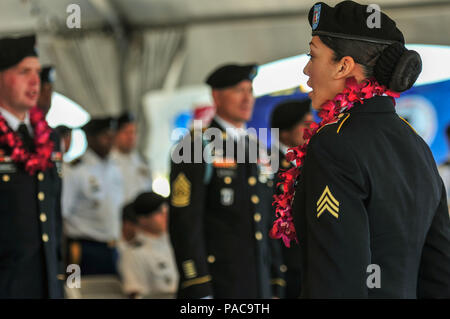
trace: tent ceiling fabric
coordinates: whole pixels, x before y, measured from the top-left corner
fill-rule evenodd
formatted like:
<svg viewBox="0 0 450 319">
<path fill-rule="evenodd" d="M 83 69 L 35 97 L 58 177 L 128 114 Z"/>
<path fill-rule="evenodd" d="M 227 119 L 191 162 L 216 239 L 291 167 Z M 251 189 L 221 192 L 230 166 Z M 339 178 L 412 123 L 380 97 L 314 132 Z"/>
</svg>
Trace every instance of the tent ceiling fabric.
<svg viewBox="0 0 450 319">
<path fill-rule="evenodd" d="M 135 27 L 143 26 L 185 24 L 223 20 L 256 17 L 265 17 L 289 15 L 304 15 L 315 1 L 307 0 L 163 0 L 99 0 L 110 4 L 126 22 Z M 83 29 L 97 28 L 108 23 L 106 19 L 93 5 L 94 0 L 1 0 L 0 5 L 0 33 L 24 32 L 36 29 L 43 29 L 59 27 L 64 27 L 67 16 L 66 9 L 70 4 L 78 4 L 81 9 Z M 450 5 L 449 0 L 379 0 L 375 2 L 383 9 L 416 7 L 421 6 L 433 8 L 436 13 L 440 11 L 439 7 Z M 360 3 L 371 4 L 374 0 L 359 0 Z M 325 1 L 331 5 L 337 4 L 339 0 Z"/>
<path fill-rule="evenodd" d="M 203 82 L 206 75 L 219 64 L 231 62 L 253 62 L 261 64 L 307 52 L 311 32 L 306 16 L 308 9 L 317 1 L 305 0 L 0 0 L 0 35 L 38 31 L 39 37 L 38 42 L 42 64 L 55 63 L 51 55 L 46 55 L 46 48 L 52 41 L 54 34 L 70 39 L 101 31 L 107 25 L 113 30 L 109 24 L 117 16 L 124 30 L 134 29 L 139 32 L 164 32 L 169 29 L 177 28 L 179 40 L 186 54 L 178 81 L 178 86 L 195 85 Z M 450 30 L 450 0 L 376 0 L 377 4 L 392 17 L 396 20 L 408 43 L 417 43 L 450 45 L 450 38 L 445 30 Z M 79 4 L 81 11 L 81 30 L 69 31 L 66 25 L 67 7 L 71 4 Z M 113 11 L 115 17 L 107 16 L 108 10 L 100 10 L 102 5 Z M 140 69 L 139 72 L 156 72 L 152 69 Z M 360 0 L 361 3 L 370 4 L 374 0 Z M 116 45 L 105 43 L 104 47 L 116 48 Z M 332 6 L 341 1 L 325 1 Z M 110 34 L 108 41 L 114 42 L 115 38 Z M 155 61 L 144 65 L 160 65 Z M 128 51 L 132 47 L 132 43 L 128 43 Z M 158 88 L 161 84 L 150 85 Z M 93 72 L 103 73 L 101 69 Z M 64 63 L 60 58 L 58 63 Z M 135 78 L 142 78 L 142 74 Z"/>
</svg>

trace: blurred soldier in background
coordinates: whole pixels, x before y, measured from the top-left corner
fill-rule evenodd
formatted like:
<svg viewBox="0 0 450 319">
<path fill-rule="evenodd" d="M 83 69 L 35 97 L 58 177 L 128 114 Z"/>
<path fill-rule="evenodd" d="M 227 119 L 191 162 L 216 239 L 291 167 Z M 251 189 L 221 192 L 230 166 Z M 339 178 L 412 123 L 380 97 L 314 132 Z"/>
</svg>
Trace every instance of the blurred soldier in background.
<svg viewBox="0 0 450 319">
<path fill-rule="evenodd" d="M 449 213 L 450 211 L 450 156 L 449 154 L 447 161 L 439 166 L 439 172 L 443 180 L 446 189 L 447 195 L 447 200 L 449 203 Z M 448 125 L 446 129 L 446 136 L 449 147 L 450 145 L 450 125 Z"/>
<path fill-rule="evenodd" d="M 283 191 L 279 188 L 283 185 L 278 185 L 281 181 L 278 175 L 280 172 L 292 168 L 296 164 L 287 161 L 285 156 L 289 148 L 304 144 L 303 136 L 304 130 L 313 119 L 310 105 L 311 101 L 308 98 L 304 100 L 291 100 L 280 103 L 274 109 L 271 115 L 271 128 L 279 128 L 279 156 L 280 170 L 276 175 L 274 185 L 276 194 L 280 195 Z M 283 264 L 282 269 L 285 273 L 286 287 L 286 298 L 299 298 L 301 286 L 300 278 L 301 274 L 300 267 L 300 253 L 298 244 L 291 245 L 289 249 L 280 242 L 282 246 Z"/>
<path fill-rule="evenodd" d="M 202 149 L 198 150 L 194 148 L 193 134 L 188 134 L 185 138 L 175 149 L 172 155 L 171 184 L 170 233 L 175 252 L 180 278 L 178 297 L 183 298 L 269 298 L 281 295 L 281 287 L 285 284 L 281 277 L 279 255 L 274 255 L 272 249 L 279 250 L 279 245 L 267 236 L 273 220 L 272 206 L 273 182 L 267 166 L 259 161 L 250 163 L 249 159 L 252 155 L 248 150 L 258 141 L 247 133 L 246 122 L 251 119 L 254 103 L 252 81 L 256 74 L 257 65 L 226 65 L 215 70 L 205 82 L 211 87 L 217 113 L 209 128 L 218 133 L 219 147 L 212 152 L 206 152 L 212 161 L 205 161 L 202 157 Z M 181 152 L 191 152 L 187 161 L 177 163 L 174 159 L 186 145 Z M 238 161 L 239 150 L 245 152 L 245 161 Z M 200 161 L 195 164 L 192 159 L 200 155 Z"/>
<path fill-rule="evenodd" d="M 41 86 L 40 93 L 37 105 L 43 111 L 44 115 L 47 115 L 51 107 L 52 96 L 53 92 L 53 86 L 55 79 L 55 69 L 51 66 L 47 66 L 42 69 L 40 76 L 41 82 Z"/>
<path fill-rule="evenodd" d="M 61 149 L 63 153 L 64 154 L 68 152 L 70 148 L 71 144 L 72 136 L 72 129 L 64 125 L 60 125 L 55 128 L 55 130 L 58 134 L 60 139 L 61 145 Z"/>
<path fill-rule="evenodd" d="M 134 116 L 130 113 L 123 113 L 118 119 L 118 129 L 114 141 L 114 147 L 111 153 L 111 157 L 119 166 L 124 179 L 124 199 L 127 203 L 134 200 L 139 193 L 151 191 L 152 185 L 151 172 L 146 162 L 136 149 L 137 135 L 137 127 Z"/>
<path fill-rule="evenodd" d="M 70 264 L 79 264 L 83 275 L 94 274 L 116 274 L 116 264 L 117 254 L 116 245 L 120 235 L 120 228 L 121 220 L 120 213 L 123 202 L 123 185 L 122 176 L 116 164 L 109 156 L 113 141 L 116 126 L 114 120 L 110 118 L 93 119 L 83 127 L 88 143 L 88 149 L 82 157 L 74 161 L 69 169 L 65 172 L 63 192 L 63 212 L 66 234 L 68 238 L 68 255 Z"/>
<path fill-rule="evenodd" d="M 64 274 L 61 249 L 62 228 L 60 200 L 61 196 L 61 182 L 57 167 L 61 160 L 61 154 L 53 131 L 49 128 L 41 111 L 35 107 L 39 96 L 40 84 L 39 74 L 42 69 L 35 49 L 35 36 L 0 39 L 0 299 L 7 298 L 62 298 Z"/>
</svg>

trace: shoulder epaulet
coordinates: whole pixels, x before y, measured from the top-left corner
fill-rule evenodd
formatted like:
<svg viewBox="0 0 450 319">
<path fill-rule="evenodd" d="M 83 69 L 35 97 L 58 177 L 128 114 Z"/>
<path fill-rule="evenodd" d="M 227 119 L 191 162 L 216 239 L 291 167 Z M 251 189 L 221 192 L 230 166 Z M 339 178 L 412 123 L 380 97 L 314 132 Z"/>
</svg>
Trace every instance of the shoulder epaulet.
<svg viewBox="0 0 450 319">
<path fill-rule="evenodd" d="M 317 133 L 321 131 L 324 127 L 335 124 L 339 124 L 338 125 L 336 129 L 336 134 L 338 134 L 341 132 L 343 125 L 347 120 L 350 116 L 350 113 L 341 113 L 340 115 L 339 113 L 338 119 L 326 124 L 317 130 Z"/>
<path fill-rule="evenodd" d="M 70 162 L 70 166 L 74 167 L 75 166 L 79 165 L 82 161 L 81 156 L 80 158 L 74 159 L 74 160 Z"/>
</svg>

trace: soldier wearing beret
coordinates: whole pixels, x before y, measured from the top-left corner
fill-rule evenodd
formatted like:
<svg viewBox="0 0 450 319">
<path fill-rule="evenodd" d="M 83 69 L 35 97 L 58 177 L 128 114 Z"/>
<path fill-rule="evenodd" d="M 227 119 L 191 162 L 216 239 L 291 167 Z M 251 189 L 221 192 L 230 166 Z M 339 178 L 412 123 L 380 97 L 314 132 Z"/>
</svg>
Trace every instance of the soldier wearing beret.
<svg viewBox="0 0 450 319">
<path fill-rule="evenodd" d="M 44 114 L 45 116 L 49 112 L 51 105 L 53 91 L 53 87 L 55 79 L 55 70 L 51 65 L 43 67 L 40 75 L 41 83 L 41 87 L 38 102 L 37 104 Z"/>
<path fill-rule="evenodd" d="M 279 129 L 279 157 L 280 169 L 275 176 L 274 183 L 275 193 L 278 194 L 282 193 L 281 185 L 280 173 L 295 166 L 295 162 L 291 162 L 286 159 L 286 154 L 289 148 L 304 144 L 303 134 L 305 130 L 313 120 L 311 109 L 311 100 L 308 98 L 302 100 L 288 100 L 276 105 L 272 112 L 270 121 L 271 127 Z M 298 298 L 300 295 L 301 279 L 301 271 L 300 250 L 298 245 L 294 245 L 288 248 L 282 244 L 283 268 L 285 272 L 286 290 L 285 298 Z"/>
<path fill-rule="evenodd" d="M 123 202 L 122 176 L 118 167 L 109 155 L 113 144 L 113 139 L 117 121 L 111 118 L 93 118 L 82 128 L 86 135 L 88 144 L 88 149 L 80 159 L 75 160 L 65 172 L 63 183 L 63 212 L 65 231 L 68 241 L 68 263 L 80 265 L 81 275 L 100 274 L 116 274 L 117 251 L 116 245 L 120 235 L 120 213 Z"/>
<path fill-rule="evenodd" d="M 301 249 L 302 271 L 302 298 L 450 298 L 450 223 L 445 189 L 429 147 L 407 122 L 396 114 L 394 98 L 411 87 L 421 71 L 421 60 L 418 54 L 405 48 L 403 35 L 391 18 L 381 11 L 379 28 L 371 28 L 367 23 L 371 11 L 366 6 L 350 1 L 344 1 L 333 7 L 321 2 L 314 5 L 309 12 L 309 21 L 312 27 L 312 39 L 310 43 L 310 59 L 303 72 L 309 77 L 308 84 L 312 89 L 309 96 L 323 121 L 305 134 L 306 144 L 297 148 L 290 159 L 296 159 L 301 166 L 286 174 L 285 195 L 295 195 L 292 210 L 296 234 Z M 292 229 L 275 222 L 274 232 L 283 238 L 290 237 Z M 289 205 L 277 201 L 286 221 L 289 216 Z M 296 181 L 294 194 L 290 178 Z"/>
<path fill-rule="evenodd" d="M 174 298 L 176 294 L 178 282 L 178 273 L 172 248 L 167 230 L 168 220 L 168 206 L 167 199 L 153 192 L 146 192 L 140 194 L 130 206 L 125 206 L 127 210 L 132 210 L 134 213 L 134 218 L 137 232 L 135 237 L 122 246 L 119 265 L 124 291 L 130 298 Z M 130 212 L 124 209 L 124 213 L 129 215 Z"/>
<path fill-rule="evenodd" d="M 0 298 L 62 298 L 64 274 L 61 249 L 62 228 L 60 200 L 61 196 L 61 181 L 59 171 L 61 160 L 59 145 L 54 137 L 54 133 L 48 126 L 42 113 L 36 108 L 40 87 L 39 75 L 41 68 L 35 49 L 35 36 L 18 38 L 0 38 Z"/>
<path fill-rule="evenodd" d="M 137 135 L 137 129 L 136 120 L 133 114 L 129 112 L 125 112 L 117 118 L 117 122 L 118 128 L 114 140 L 114 146 L 111 152 L 111 157 L 119 166 L 124 179 L 124 199 L 126 203 L 134 200 L 139 193 L 151 191 L 152 185 L 151 173 L 148 164 L 136 149 Z"/>
<path fill-rule="evenodd" d="M 275 252 L 280 246 L 268 236 L 268 231 L 273 220 L 272 214 L 273 176 L 267 164 L 258 157 L 258 161 L 250 161 L 251 154 L 248 150 L 257 144 L 257 139 L 247 133 L 245 124 L 251 117 L 254 103 L 252 81 L 256 73 L 256 65 L 226 65 L 217 69 L 207 78 L 206 83 L 211 87 L 217 113 L 205 134 L 209 131 L 214 131 L 219 142 L 216 148 L 211 152 L 205 147 L 206 158 L 202 157 L 203 151 L 194 148 L 198 137 L 195 132 L 187 135 L 183 141 L 177 145 L 172 155 L 171 184 L 170 233 L 180 274 L 180 284 L 178 294 L 179 298 L 269 298 L 280 295 L 285 284 L 280 271 L 281 261 Z M 190 156 L 186 161 L 174 161 L 181 152 Z M 203 135 L 200 146 L 205 145 L 207 137 Z M 180 148 L 181 144 L 187 146 L 190 150 Z M 200 161 L 195 161 L 196 156 L 200 154 Z M 238 153 L 245 159 L 240 162 Z"/>
</svg>

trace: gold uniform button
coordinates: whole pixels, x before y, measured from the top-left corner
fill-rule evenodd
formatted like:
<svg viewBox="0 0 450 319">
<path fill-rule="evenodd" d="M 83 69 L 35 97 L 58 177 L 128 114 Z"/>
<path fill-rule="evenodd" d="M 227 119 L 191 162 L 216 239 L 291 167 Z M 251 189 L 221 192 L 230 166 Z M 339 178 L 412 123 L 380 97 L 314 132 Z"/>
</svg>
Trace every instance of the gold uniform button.
<svg viewBox="0 0 450 319">
<path fill-rule="evenodd" d="M 43 181 L 44 179 L 44 174 L 41 172 L 39 172 L 37 176 L 39 181 Z"/>
<path fill-rule="evenodd" d="M 224 178 L 224 183 L 227 184 L 231 184 L 232 180 L 232 178 L 228 176 Z"/>
<path fill-rule="evenodd" d="M 252 176 L 253 177 L 249 177 L 248 182 L 250 186 L 252 186 L 256 185 L 257 180 L 256 179 L 256 178 Z"/>
<path fill-rule="evenodd" d="M 4 182 L 9 182 L 10 180 L 10 176 L 6 174 L 2 176 L 2 178 Z"/>
<path fill-rule="evenodd" d="M 273 187 L 273 181 L 268 181 L 267 184 L 268 187 Z"/>
<path fill-rule="evenodd" d="M 208 263 L 214 263 L 215 261 L 215 256 L 213 255 L 209 255 L 207 258 Z"/>
<path fill-rule="evenodd" d="M 251 198 L 252 203 L 254 204 L 258 204 L 259 202 L 259 197 L 256 195 L 252 195 Z"/>
<path fill-rule="evenodd" d="M 283 265 L 280 266 L 280 271 L 284 273 L 285 272 L 287 271 L 287 266 L 283 264 Z"/>
<path fill-rule="evenodd" d="M 255 238 L 259 241 L 262 240 L 263 236 L 263 234 L 259 231 L 258 230 L 255 234 Z"/>
<path fill-rule="evenodd" d="M 38 195 L 38 199 L 41 201 L 43 201 L 45 197 L 45 194 L 43 192 L 39 192 Z"/>
<path fill-rule="evenodd" d="M 40 216 L 40 221 L 42 222 L 46 222 L 47 221 L 47 217 L 45 213 L 41 213 Z"/>
<path fill-rule="evenodd" d="M 49 237 L 45 232 L 42 236 L 43 243 L 44 242 L 48 242 L 49 241 Z"/>
<path fill-rule="evenodd" d="M 260 222 L 261 220 L 261 214 L 257 213 L 255 213 L 254 216 L 254 221 L 256 222 Z"/>
</svg>

